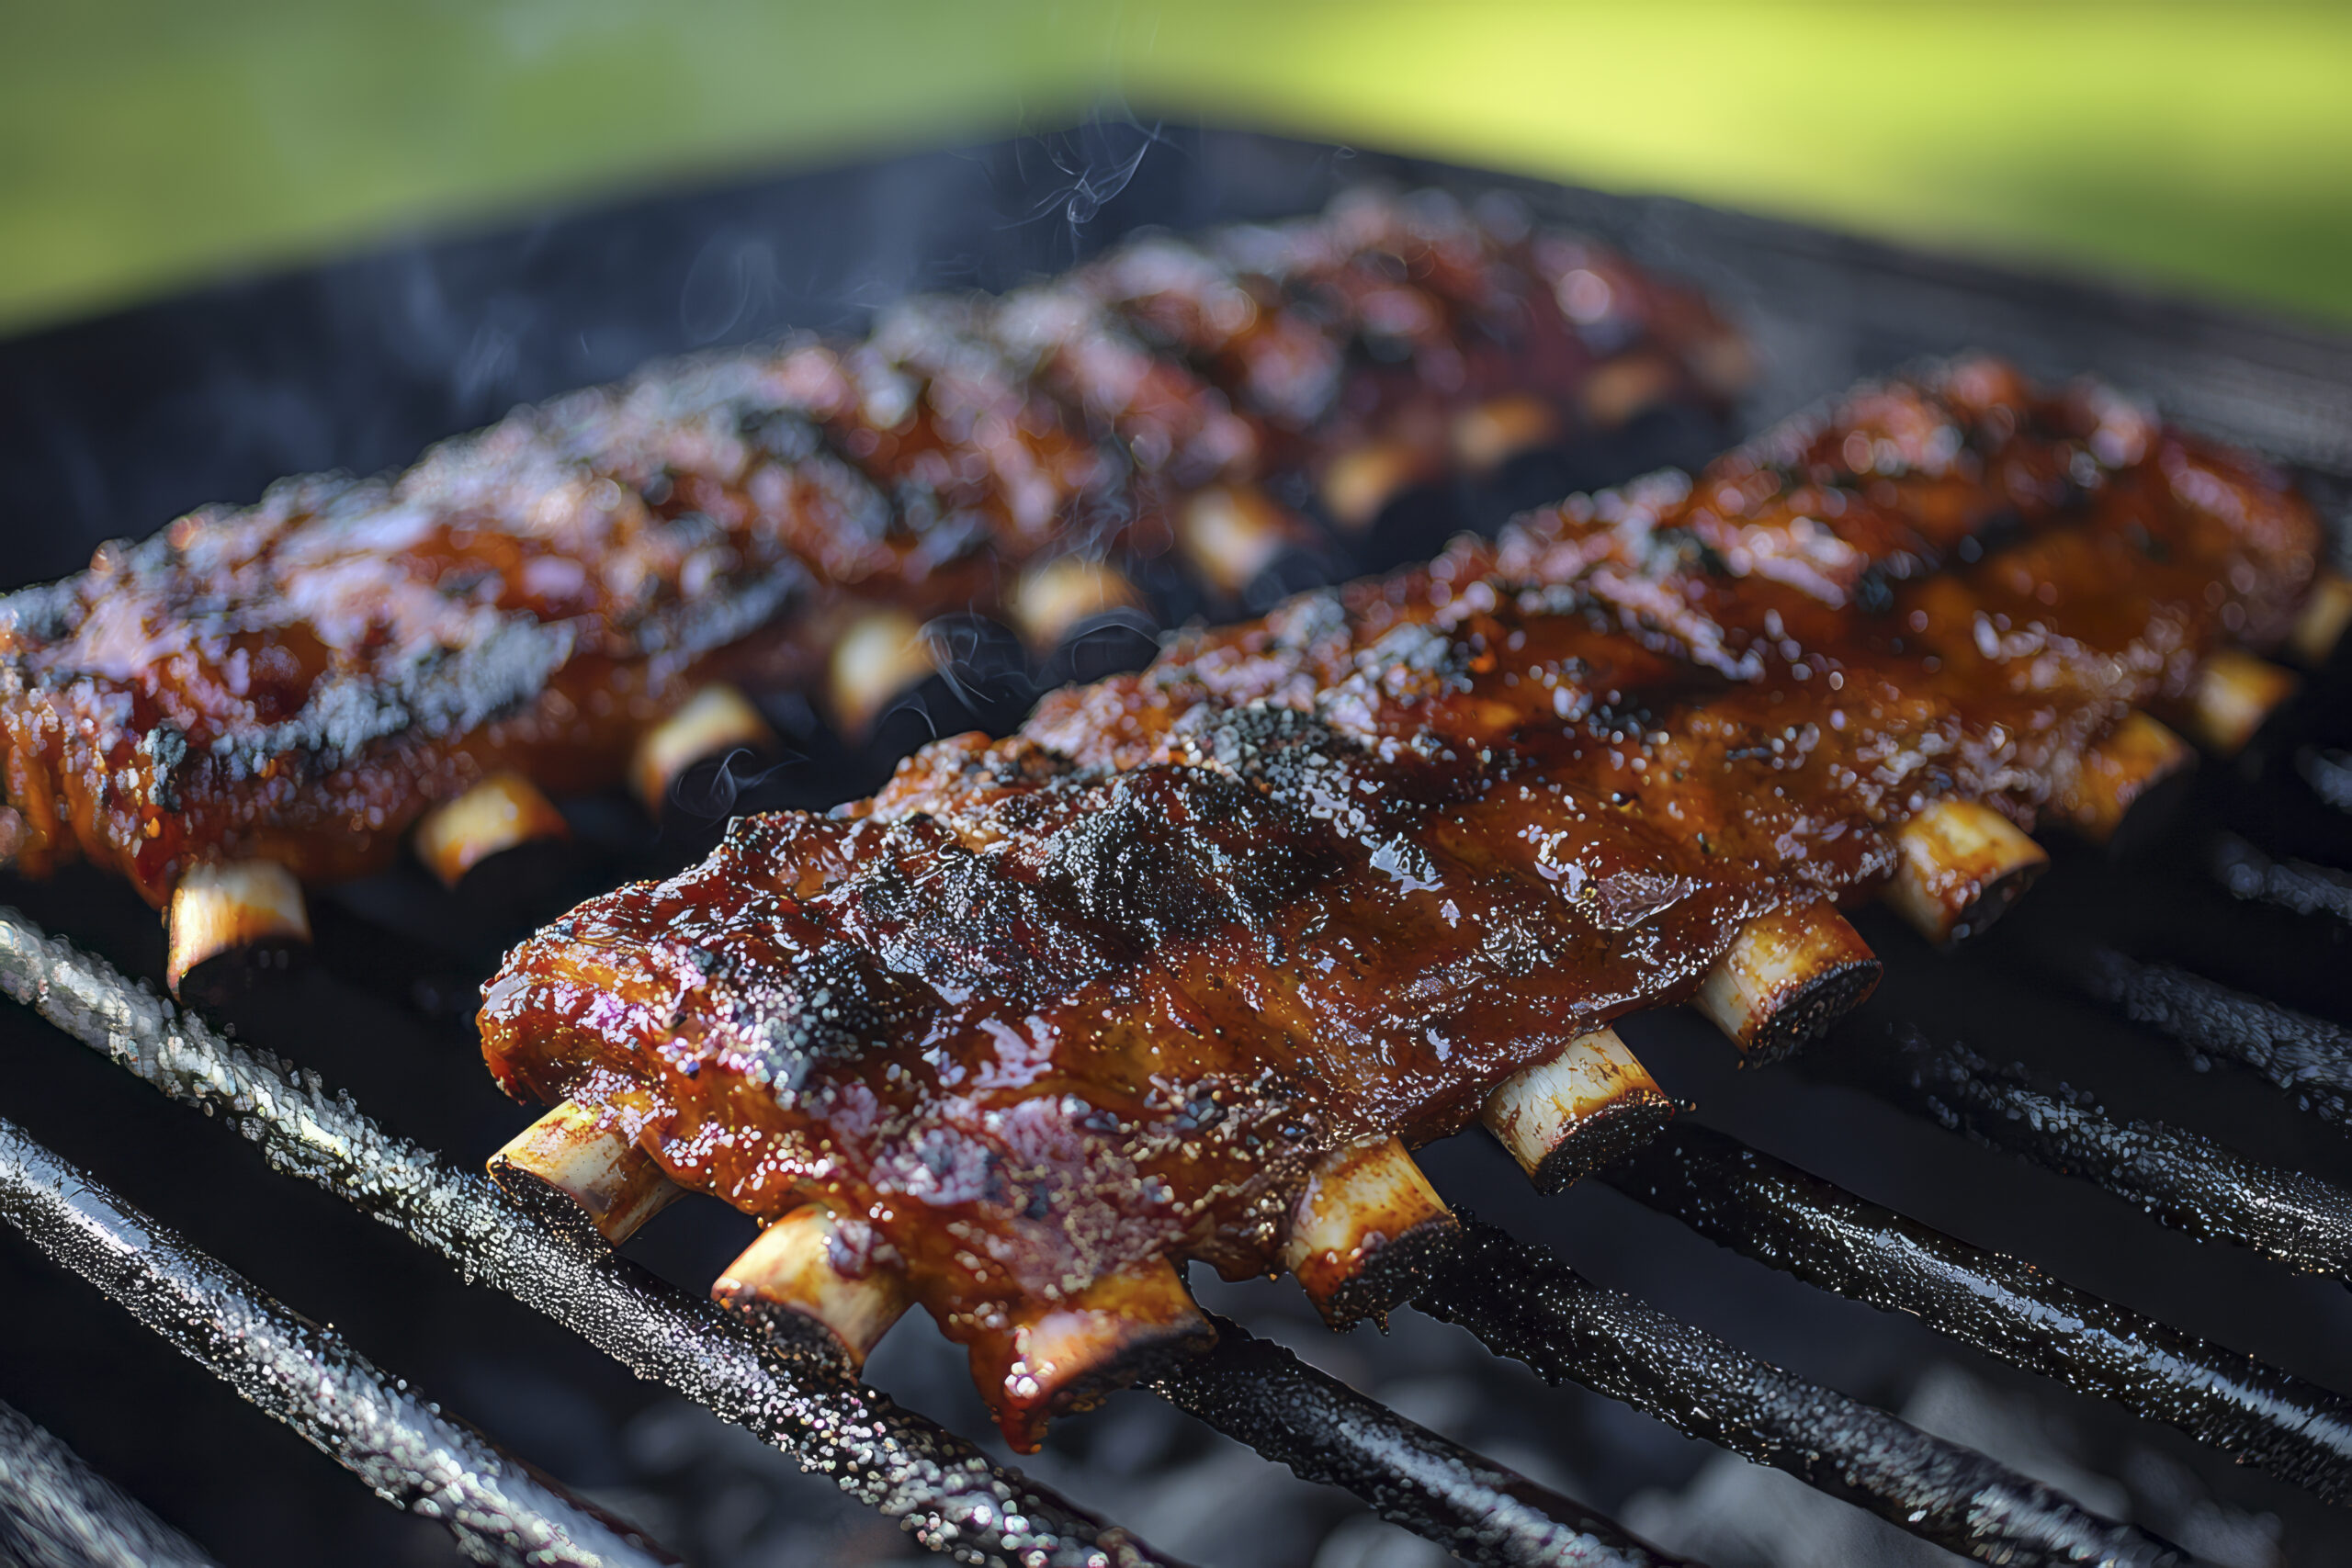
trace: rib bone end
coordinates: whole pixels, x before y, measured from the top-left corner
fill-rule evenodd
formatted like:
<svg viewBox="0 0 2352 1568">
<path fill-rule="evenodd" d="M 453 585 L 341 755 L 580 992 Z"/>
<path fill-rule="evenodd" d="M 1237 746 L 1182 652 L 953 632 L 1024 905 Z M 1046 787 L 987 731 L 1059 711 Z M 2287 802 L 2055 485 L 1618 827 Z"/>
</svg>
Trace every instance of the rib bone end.
<svg viewBox="0 0 2352 1568">
<path fill-rule="evenodd" d="M 1515 457 L 1557 443 L 1564 434 L 1559 411 L 1547 400 L 1527 395 L 1510 395 L 1491 399 L 1462 412 L 1452 422 L 1451 439 L 1456 463 L 1471 475 L 1490 474 Z"/>
<path fill-rule="evenodd" d="M 920 620 L 904 610 L 888 609 L 868 613 L 851 624 L 835 645 L 828 665 L 827 695 L 832 720 L 845 736 L 862 740 L 891 703 L 932 673 L 935 665 Z"/>
<path fill-rule="evenodd" d="M 167 980 L 174 993 L 198 966 L 232 953 L 246 952 L 261 960 L 311 942 L 311 933 L 302 890 L 291 873 L 275 862 L 245 861 L 195 866 L 183 874 L 174 892 L 168 914 Z"/>
<path fill-rule="evenodd" d="M 2193 739 L 2219 756 L 2231 756 L 2245 748 L 2273 711 L 2291 696 L 2299 683 L 2297 676 L 2283 668 L 2236 649 L 2222 649 L 2211 655 L 2200 670 L 2189 700 L 2188 727 Z"/>
<path fill-rule="evenodd" d="M 2079 834 L 2097 844 L 2110 841 L 2131 809 L 2160 784 L 2187 771 L 2195 762 L 2195 752 L 2185 739 L 2152 717 L 2135 710 L 2084 756 L 2071 794 L 2064 803 L 2069 822 Z"/>
<path fill-rule="evenodd" d="M 1392 500 L 1411 485 L 1431 476 L 1435 467 L 1429 455 L 1404 442 L 1380 440 L 1336 455 L 1324 471 L 1318 488 L 1326 508 L 1340 527 L 1352 531 L 1369 526 Z"/>
<path fill-rule="evenodd" d="M 1900 860 L 1885 896 L 1897 913 L 1929 940 L 1942 944 L 1956 942 L 1987 929 L 2025 890 L 2048 864 L 2048 853 L 1994 808 L 1974 801 L 1946 800 L 1928 808 L 1907 821 L 1894 836 Z"/>
<path fill-rule="evenodd" d="M 568 824 L 551 802 L 523 775 L 510 771 L 495 773 L 433 810 L 418 824 L 414 843 L 419 857 L 444 885 L 454 889 L 475 865 L 501 852 L 534 841 L 560 840 L 569 836 Z"/>
<path fill-rule="evenodd" d="M 2289 646 L 2301 661 L 2314 667 L 2327 663 L 2352 624 L 2352 579 L 2334 570 L 2322 570 L 2313 581 L 2303 609 L 2289 636 Z"/>
<path fill-rule="evenodd" d="M 1585 1174 L 1624 1155 L 1655 1136 L 1673 1115 L 1673 1104 L 1611 1029 L 1579 1036 L 1551 1059 L 1521 1070 L 1499 1086 L 1485 1106 L 1482 1119 L 1542 1191 L 1556 1192 Z"/>
<path fill-rule="evenodd" d="M 567 1100 L 536 1121 L 490 1159 L 487 1169 L 493 1181 L 510 1196 L 544 1213 L 560 1214 L 547 1200 L 559 1195 L 606 1241 L 617 1246 L 684 1191 L 666 1177 L 651 1156 L 625 1134 L 611 1111 Z"/>
<path fill-rule="evenodd" d="M 1140 609 L 1144 599 L 1130 581 L 1110 565 L 1076 556 L 1064 556 L 1025 571 L 1008 599 L 1007 610 L 1025 640 L 1035 650 L 1051 650 L 1081 624 L 1115 611 Z"/>
<path fill-rule="evenodd" d="M 1587 416 L 1603 429 L 1617 429 L 1666 400 L 1673 391 L 1679 376 L 1675 364 L 1661 354 L 1645 350 L 1611 360 L 1593 369 L 1581 392 Z"/>
<path fill-rule="evenodd" d="M 700 688 L 680 708 L 645 733 L 636 747 L 630 768 L 630 782 L 646 807 L 658 814 L 673 784 L 698 761 L 741 748 L 757 752 L 772 751 L 779 745 L 774 732 L 749 700 L 734 686 L 714 682 Z"/>
<path fill-rule="evenodd" d="M 1187 560 L 1214 588 L 1229 597 L 1238 595 L 1290 546 L 1302 540 L 1302 529 L 1287 512 L 1253 487 L 1218 484 L 1194 492 L 1184 503 L 1180 521 L 1179 544 Z"/>
<path fill-rule="evenodd" d="M 1749 921 L 1703 976 L 1693 1005 L 1741 1049 L 1745 1061 L 1765 1066 L 1783 1059 L 1866 999 L 1882 976 L 1883 965 L 1858 932 L 1828 902 L 1817 900 L 1776 909 Z"/>
<path fill-rule="evenodd" d="M 873 1266 L 861 1274 L 849 1271 L 840 1255 L 834 1224 L 822 1209 L 812 1203 L 775 1222 L 724 1271 L 712 1287 L 711 1297 L 724 1307 L 753 1320 L 775 1337 L 790 1339 L 840 1359 L 854 1372 L 907 1309 L 911 1299 L 902 1275 L 893 1267 Z"/>
<path fill-rule="evenodd" d="M 1017 1450 L 1035 1452 L 1051 1416 L 1091 1409 L 1107 1396 L 1170 1362 L 1198 1352 L 1216 1341 L 1215 1330 L 1191 1297 L 1176 1267 L 1167 1259 L 1157 1259 L 1102 1277 L 1063 1302 L 1027 1312 L 1013 1323 L 1010 1333 L 973 1346 L 974 1372 L 983 1387 L 997 1387 L 1000 1426 Z"/>
<path fill-rule="evenodd" d="M 1330 1152 L 1320 1159 L 1293 1213 L 1283 1259 L 1329 1323 L 1337 1328 L 1383 1315 L 1412 1295 L 1433 1252 L 1450 1243 L 1459 1224 L 1397 1138 L 1392 1137 L 1368 1139 Z"/>
</svg>

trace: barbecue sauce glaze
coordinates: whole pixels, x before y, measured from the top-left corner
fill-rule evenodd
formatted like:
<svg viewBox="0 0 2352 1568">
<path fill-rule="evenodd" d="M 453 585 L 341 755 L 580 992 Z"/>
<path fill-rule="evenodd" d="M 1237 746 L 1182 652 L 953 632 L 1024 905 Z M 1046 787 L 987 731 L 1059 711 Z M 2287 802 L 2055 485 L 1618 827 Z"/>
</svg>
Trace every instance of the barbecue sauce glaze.
<svg viewBox="0 0 2352 1568">
<path fill-rule="evenodd" d="M 1013 738 L 943 739 L 910 759 L 880 795 L 833 813 L 741 818 L 702 866 L 587 902 L 511 954 L 481 1014 L 488 1061 L 510 1093 L 606 1104 L 677 1180 L 766 1217 L 815 1200 L 836 1217 L 842 1267 L 899 1269 L 972 1364 L 1010 1438 L 1032 1446 L 1046 1416 L 1006 1379 L 1019 1321 L 1127 1264 L 1164 1256 L 1204 1260 L 1230 1278 L 1270 1269 L 1309 1159 L 1368 1134 L 1427 1142 L 1462 1129 L 1503 1078 L 1624 1012 L 1685 997 L 1745 920 L 1792 900 L 1869 898 L 1893 869 L 1892 830 L 1939 798 L 1986 800 L 2027 826 L 2065 800 L 2083 752 L 2132 708 L 2180 702 L 2208 649 L 2281 636 L 2316 562 L 2316 519 L 2278 477 L 2090 388 L 2041 397 L 1996 363 L 1862 390 L 1831 416 L 1796 422 L 1685 479 L 1668 477 L 1522 518 L 1497 542 L 1463 541 L 1425 568 L 1293 600 L 1259 623 L 1184 637 L 1146 671 L 1056 694 Z"/>
<path fill-rule="evenodd" d="M 380 870 L 417 817 L 495 770 L 514 768 L 554 793 L 617 784 L 637 739 L 709 677 L 765 690 L 802 682 L 861 609 L 896 605 L 916 617 L 993 606 L 1025 560 L 1054 551 L 1152 557 L 1170 548 L 1170 502 L 1200 485 L 1312 478 L 1341 451 L 1388 440 L 1417 476 L 1444 468 L 1452 412 L 1505 393 L 1530 400 L 1562 434 L 1584 419 L 1583 394 L 1634 378 L 1658 394 L 1704 400 L 1736 343 L 1694 295 L 1653 282 L 1598 246 L 1475 220 L 1441 200 L 1351 200 L 1316 220 L 1214 234 L 1200 245 L 1153 238 L 1004 299 L 919 299 L 888 311 L 864 344 L 795 343 L 654 368 L 626 386 L 569 395 L 440 447 L 392 480 L 288 479 L 251 508 L 202 510 L 142 543 L 103 546 L 82 575 L 0 599 L 0 857 L 36 875 L 81 855 L 125 875 L 158 907 L 192 863 L 258 857 L 318 880 Z"/>
</svg>

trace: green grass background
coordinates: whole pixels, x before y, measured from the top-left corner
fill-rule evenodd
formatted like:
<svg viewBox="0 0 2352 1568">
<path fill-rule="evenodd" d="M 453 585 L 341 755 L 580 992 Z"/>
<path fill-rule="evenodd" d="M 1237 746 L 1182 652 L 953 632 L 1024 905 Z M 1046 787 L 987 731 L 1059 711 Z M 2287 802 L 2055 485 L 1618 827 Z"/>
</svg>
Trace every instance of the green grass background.
<svg viewBox="0 0 2352 1568">
<path fill-rule="evenodd" d="M 1108 100 L 1138 114 L 1240 124 L 1452 158 L 1621 189 L 1657 190 L 1902 239 L 2115 275 L 2340 323 L 2352 322 L 2352 6 L 2193 4 L 1510 4 L 1497 0 L 1200 0 L 1181 4 L 572 0 L 0 0 L 0 331 L 80 314 L 230 271 L 346 249 L 395 228 L 473 224 L 551 200 L 1061 125 Z"/>
</svg>

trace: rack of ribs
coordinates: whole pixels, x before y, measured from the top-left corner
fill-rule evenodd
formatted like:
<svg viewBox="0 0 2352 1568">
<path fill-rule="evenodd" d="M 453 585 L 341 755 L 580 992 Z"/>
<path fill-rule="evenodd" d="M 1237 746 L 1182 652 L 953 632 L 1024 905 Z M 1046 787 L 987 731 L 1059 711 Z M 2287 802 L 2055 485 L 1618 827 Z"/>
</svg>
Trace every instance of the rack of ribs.
<svg viewBox="0 0 2352 1568">
<path fill-rule="evenodd" d="M 1148 671 L 1054 694 L 1012 737 L 944 739 L 909 759 L 880 795 L 833 812 L 739 818 L 705 864 L 588 901 L 514 951 L 485 992 L 484 1050 L 503 1087 L 561 1107 L 501 1157 L 508 1178 L 538 1178 L 584 1202 L 608 1236 L 627 1234 L 654 1192 L 710 1192 L 767 1223 L 717 1293 L 855 1361 L 912 1302 L 968 1348 L 976 1381 L 1014 1443 L 1209 1333 L 1177 1270 L 1195 1259 L 1231 1278 L 1288 1269 L 1335 1323 L 1385 1311 L 1453 1223 L 1407 1150 L 1484 1121 L 1539 1181 L 1557 1185 L 1657 1130 L 1671 1107 L 1610 1025 L 1634 1010 L 1692 1003 L 1757 1061 L 1779 1055 L 1869 991 L 1878 963 L 1839 910 L 1878 897 L 1938 942 L 1982 928 L 2045 863 L 2034 829 L 2107 835 L 2142 790 L 2191 757 L 2173 725 L 2226 749 L 2271 679 L 2252 653 L 2288 639 L 2306 610 L 2324 540 L 2312 508 L 2259 462 L 2177 430 L 2097 385 L 2039 393 L 2000 364 L 1973 359 L 1858 391 L 1708 466 L 1544 509 L 1409 571 L 1296 597 L 1260 621 L 1178 638 Z"/>
<path fill-rule="evenodd" d="M 1136 243 L 1003 299 L 917 299 L 886 312 L 864 343 L 798 341 L 654 368 L 625 386 L 569 395 L 443 446 L 390 480 L 289 479 L 250 508 L 198 511 L 142 543 L 104 546 L 82 575 L 0 600 L 0 738 L 6 786 L 0 854 L 30 875 L 85 856 L 174 909 L 170 978 L 243 942 L 305 935 L 301 883 L 380 869 L 413 826 L 426 863 L 451 882 L 492 852 L 564 827 L 547 794 L 633 784 L 656 807 L 684 767 L 767 735 L 744 691 L 813 685 L 837 728 L 854 736 L 933 662 L 922 627 L 943 611 L 1001 614 L 1043 650 L 1100 614 L 1139 604 L 1137 567 L 1173 562 L 1207 605 L 1232 605 L 1287 548 L 1343 539 L 1402 488 L 1616 423 L 1664 398 L 1720 402 L 1742 369 L 1738 342 L 1693 294 L 1650 280 L 1599 246 L 1431 197 L 1356 197 L 1313 220 Z"/>
</svg>

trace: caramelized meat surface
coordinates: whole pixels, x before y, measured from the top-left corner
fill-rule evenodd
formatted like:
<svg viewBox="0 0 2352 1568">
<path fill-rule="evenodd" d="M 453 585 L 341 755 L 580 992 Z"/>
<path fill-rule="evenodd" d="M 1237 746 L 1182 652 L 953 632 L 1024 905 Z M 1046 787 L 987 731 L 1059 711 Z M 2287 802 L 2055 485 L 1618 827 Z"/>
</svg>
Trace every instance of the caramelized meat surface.
<svg viewBox="0 0 2352 1568">
<path fill-rule="evenodd" d="M 615 784 L 638 737 L 713 672 L 769 685 L 800 680 L 859 607 L 899 606 L 916 617 L 995 604 L 1023 562 L 1047 551 L 1155 556 L 1170 548 L 1170 506 L 1191 488 L 1300 478 L 1372 434 L 1411 427 L 1416 463 L 1443 460 L 1444 412 L 1505 392 L 1534 400 L 1561 430 L 1587 417 L 1577 400 L 1607 366 L 1638 359 L 1650 378 L 1702 395 L 1732 341 L 1702 304 L 1579 243 L 1474 220 L 1442 201 L 1355 201 L 1319 220 L 1217 235 L 1197 245 L 1153 240 L 1003 300 L 918 300 L 887 313 L 865 344 L 799 343 L 655 369 L 628 386 L 565 397 L 441 447 L 390 480 L 291 479 L 249 509 L 200 511 L 141 544 L 104 547 L 82 576 L 0 600 L 0 733 L 7 795 L 3 852 L 35 874 L 80 854 L 122 873 L 159 905 L 192 863 L 258 857 L 319 879 L 376 869 L 422 812 L 496 769 L 514 768 L 555 791 Z"/>
<path fill-rule="evenodd" d="M 1294 600 L 1261 622 L 1178 640 L 1149 671 L 1055 694 L 1015 737 L 942 740 L 908 761 L 882 795 L 830 815 L 740 818 L 706 864 L 590 901 L 509 955 L 481 1015 L 488 1062 L 511 1093 L 606 1106 L 678 1181 L 768 1218 L 813 1201 L 831 1214 L 844 1269 L 895 1270 L 959 1342 L 1011 1436 L 1033 1439 L 1040 1418 L 1014 1376 L 1013 1325 L 1145 1258 L 1201 1258 L 1232 1278 L 1272 1269 L 1310 1163 L 1368 1134 L 1421 1143 L 1460 1130 L 1503 1079 L 1625 1012 L 1685 998 L 1746 921 L 1795 902 L 1870 898 L 1894 870 L 1895 830 L 1939 800 L 1982 800 L 2027 826 L 2066 803 L 2084 751 L 2133 708 L 2180 701 L 2209 650 L 2280 636 L 2313 571 L 2321 536 L 2310 508 L 2260 465 L 2168 428 L 2095 387 L 2041 396 L 1999 365 L 1974 362 L 1858 393 L 1831 415 L 1793 423 L 1706 468 L 1541 512 L 1417 570 Z"/>
</svg>

